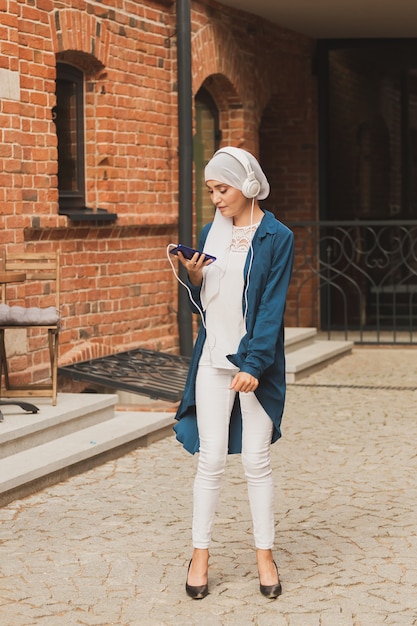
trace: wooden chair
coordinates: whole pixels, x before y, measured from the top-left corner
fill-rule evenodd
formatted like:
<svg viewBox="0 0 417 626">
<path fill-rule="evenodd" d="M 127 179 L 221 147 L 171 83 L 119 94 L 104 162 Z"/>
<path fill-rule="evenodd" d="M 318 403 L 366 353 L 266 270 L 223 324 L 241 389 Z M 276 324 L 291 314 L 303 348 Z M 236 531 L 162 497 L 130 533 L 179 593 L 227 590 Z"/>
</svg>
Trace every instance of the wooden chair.
<svg viewBox="0 0 417 626">
<path fill-rule="evenodd" d="M 60 322 L 60 262 L 59 251 L 51 253 L 35 253 L 7 254 L 3 251 L 2 268 L 2 275 L 5 281 L 2 285 L 2 302 L 0 306 L 0 397 L 52 396 L 52 405 L 56 405 L 57 395 L 58 349 Z M 12 385 L 10 381 L 5 341 L 5 331 L 19 328 L 36 328 L 46 330 L 47 342 L 46 346 L 49 350 L 51 378 L 51 383 L 40 384 Z M 6 301 L 7 283 L 13 282 L 13 277 L 24 281 L 25 291 L 25 297 L 24 306 L 9 306 Z"/>
</svg>

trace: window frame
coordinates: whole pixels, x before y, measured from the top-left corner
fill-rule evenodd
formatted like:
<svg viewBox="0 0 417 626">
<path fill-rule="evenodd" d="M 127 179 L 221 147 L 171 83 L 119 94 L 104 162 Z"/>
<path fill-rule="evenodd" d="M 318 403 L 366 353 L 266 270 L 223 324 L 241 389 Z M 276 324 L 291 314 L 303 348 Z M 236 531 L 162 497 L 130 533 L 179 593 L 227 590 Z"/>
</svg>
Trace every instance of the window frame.
<svg viewBox="0 0 417 626">
<path fill-rule="evenodd" d="M 85 149 L 84 126 L 84 73 L 78 68 L 66 63 L 58 62 L 56 66 L 56 92 L 57 100 L 54 112 L 54 119 L 56 127 L 57 137 L 58 159 L 58 181 L 59 203 L 59 213 L 67 215 L 85 208 L 86 203 L 85 190 Z M 75 178 L 76 186 L 76 190 L 72 191 L 60 188 L 60 178 L 59 174 L 60 160 L 59 153 L 60 137 L 58 117 L 60 108 L 59 97 L 59 82 L 71 83 L 75 85 L 75 118 L 76 154 L 76 174 Z"/>
</svg>

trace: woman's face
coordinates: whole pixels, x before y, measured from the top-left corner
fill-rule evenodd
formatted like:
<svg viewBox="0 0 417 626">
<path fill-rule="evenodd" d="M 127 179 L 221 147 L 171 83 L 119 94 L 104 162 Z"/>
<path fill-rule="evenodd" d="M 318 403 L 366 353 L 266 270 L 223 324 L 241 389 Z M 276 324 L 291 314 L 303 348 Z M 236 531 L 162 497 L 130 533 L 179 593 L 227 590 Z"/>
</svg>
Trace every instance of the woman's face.
<svg viewBox="0 0 417 626">
<path fill-rule="evenodd" d="M 237 224 L 241 221 L 245 221 L 245 218 L 250 215 L 252 204 L 252 200 L 245 197 L 240 190 L 224 183 L 210 179 L 206 184 L 213 203 L 225 217 L 233 218 L 235 224 Z"/>
</svg>

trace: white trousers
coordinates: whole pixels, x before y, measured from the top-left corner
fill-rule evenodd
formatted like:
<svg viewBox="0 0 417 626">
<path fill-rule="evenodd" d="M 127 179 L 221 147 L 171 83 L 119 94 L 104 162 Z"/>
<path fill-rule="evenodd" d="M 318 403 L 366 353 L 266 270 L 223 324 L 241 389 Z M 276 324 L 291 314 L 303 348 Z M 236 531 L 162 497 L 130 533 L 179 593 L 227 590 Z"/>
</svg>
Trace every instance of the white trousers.
<svg viewBox="0 0 417 626">
<path fill-rule="evenodd" d="M 200 364 L 197 375 L 196 388 L 197 421 L 200 441 L 200 448 L 197 471 L 194 484 L 194 495 L 192 538 L 194 548 L 208 548 L 211 540 L 212 527 L 228 453 L 228 437 L 230 416 L 236 393 L 229 388 L 235 373 Z M 273 484 L 270 460 L 270 451 L 273 423 L 258 401 L 255 394 L 251 393 L 240 393 L 240 400 L 242 415 L 242 463 L 247 482 L 248 493 L 252 517 L 254 540 L 257 549 L 272 549 L 274 540 Z"/>
</svg>

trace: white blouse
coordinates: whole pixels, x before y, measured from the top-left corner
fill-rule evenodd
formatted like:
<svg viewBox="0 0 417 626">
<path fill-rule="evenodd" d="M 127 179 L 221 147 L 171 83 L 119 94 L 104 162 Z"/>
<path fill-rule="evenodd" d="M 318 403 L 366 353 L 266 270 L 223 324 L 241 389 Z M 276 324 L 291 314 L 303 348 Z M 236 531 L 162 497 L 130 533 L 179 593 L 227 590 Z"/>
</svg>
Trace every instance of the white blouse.
<svg viewBox="0 0 417 626">
<path fill-rule="evenodd" d="M 239 227 L 233 226 L 231 243 L 225 270 L 220 280 L 218 293 L 209 301 L 206 311 L 206 339 L 201 358 L 200 364 L 235 371 L 239 370 L 225 356 L 236 353 L 241 339 L 245 333 L 245 322 L 242 310 L 242 300 L 244 285 L 244 267 L 253 236 L 259 223 L 249 226 Z"/>
</svg>

